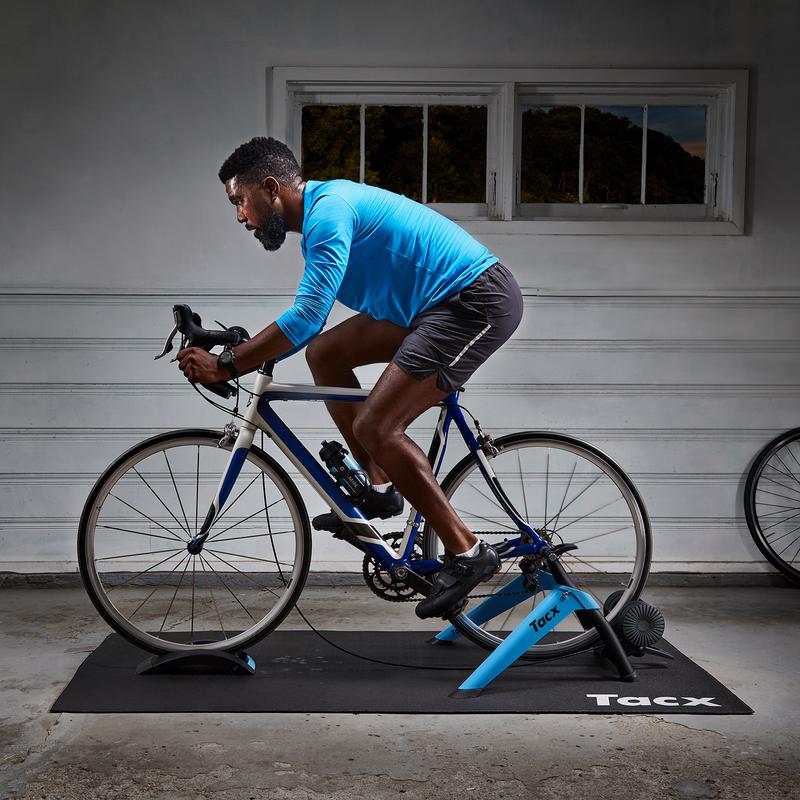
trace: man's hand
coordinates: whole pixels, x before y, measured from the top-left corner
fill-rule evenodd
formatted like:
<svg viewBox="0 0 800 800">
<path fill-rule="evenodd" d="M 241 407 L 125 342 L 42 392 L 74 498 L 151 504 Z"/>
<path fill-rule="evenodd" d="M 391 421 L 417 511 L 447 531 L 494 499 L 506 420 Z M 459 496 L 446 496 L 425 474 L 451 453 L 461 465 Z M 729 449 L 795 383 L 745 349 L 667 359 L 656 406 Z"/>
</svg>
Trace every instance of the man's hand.
<svg viewBox="0 0 800 800">
<path fill-rule="evenodd" d="M 190 382 L 201 384 L 210 384 L 229 379 L 229 375 L 218 367 L 216 356 L 201 348 L 195 347 L 181 349 L 177 355 L 179 367 Z"/>
</svg>

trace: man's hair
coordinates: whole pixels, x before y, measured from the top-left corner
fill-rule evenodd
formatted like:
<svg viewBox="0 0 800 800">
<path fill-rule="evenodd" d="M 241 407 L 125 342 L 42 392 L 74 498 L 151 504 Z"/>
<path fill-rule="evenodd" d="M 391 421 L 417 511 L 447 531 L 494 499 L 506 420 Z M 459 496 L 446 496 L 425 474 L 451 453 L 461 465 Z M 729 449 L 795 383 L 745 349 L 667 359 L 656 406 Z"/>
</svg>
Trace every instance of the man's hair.
<svg viewBox="0 0 800 800">
<path fill-rule="evenodd" d="M 271 137 L 256 137 L 237 147 L 221 166 L 218 175 L 223 184 L 235 176 L 241 182 L 247 184 L 259 184 L 270 175 L 286 186 L 293 186 L 301 177 L 299 166 L 291 150 L 283 143 Z"/>
</svg>

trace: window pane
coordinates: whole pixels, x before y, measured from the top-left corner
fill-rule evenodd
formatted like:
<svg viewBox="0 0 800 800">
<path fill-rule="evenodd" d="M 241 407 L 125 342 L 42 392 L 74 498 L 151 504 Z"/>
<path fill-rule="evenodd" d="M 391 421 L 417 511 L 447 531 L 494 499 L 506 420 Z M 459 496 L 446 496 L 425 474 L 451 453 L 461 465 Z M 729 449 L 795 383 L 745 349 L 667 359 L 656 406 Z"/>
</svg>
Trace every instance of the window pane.
<svg viewBox="0 0 800 800">
<path fill-rule="evenodd" d="M 642 143 L 643 107 L 587 107 L 585 111 L 584 178 L 584 203 L 614 203 L 641 204 Z"/>
<path fill-rule="evenodd" d="M 648 108 L 646 187 L 645 203 L 650 204 L 674 204 L 683 203 L 702 204 L 704 200 L 706 133 L 706 106 L 685 107 L 663 106 Z"/>
<path fill-rule="evenodd" d="M 428 110 L 428 178 L 427 199 L 428 203 L 486 203 L 486 193 L 487 106 L 430 106 Z"/>
<path fill-rule="evenodd" d="M 405 195 L 421 202 L 422 190 L 423 136 L 423 116 L 422 107 L 393 106 L 368 106 L 366 110 L 365 153 L 365 182 Z"/>
<path fill-rule="evenodd" d="M 307 105 L 302 108 L 302 172 L 305 179 L 324 180 L 342 178 L 358 181 L 360 170 L 360 107 L 356 105 L 338 106 Z"/>
<path fill-rule="evenodd" d="M 580 109 L 572 107 L 535 107 L 523 106 L 521 136 L 520 203 L 578 203 L 579 171 Z"/>
</svg>

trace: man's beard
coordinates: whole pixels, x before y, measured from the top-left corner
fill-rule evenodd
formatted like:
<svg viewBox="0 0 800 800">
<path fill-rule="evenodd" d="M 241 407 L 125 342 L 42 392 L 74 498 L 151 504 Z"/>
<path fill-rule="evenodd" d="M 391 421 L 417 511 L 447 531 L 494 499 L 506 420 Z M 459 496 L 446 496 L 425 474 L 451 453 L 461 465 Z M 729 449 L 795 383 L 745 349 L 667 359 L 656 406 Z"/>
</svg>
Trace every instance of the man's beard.
<svg viewBox="0 0 800 800">
<path fill-rule="evenodd" d="M 273 251 L 279 249 L 284 242 L 286 237 L 287 228 L 285 218 L 274 212 L 264 228 L 258 228 L 255 232 L 255 236 L 261 243 L 266 250 Z"/>
</svg>

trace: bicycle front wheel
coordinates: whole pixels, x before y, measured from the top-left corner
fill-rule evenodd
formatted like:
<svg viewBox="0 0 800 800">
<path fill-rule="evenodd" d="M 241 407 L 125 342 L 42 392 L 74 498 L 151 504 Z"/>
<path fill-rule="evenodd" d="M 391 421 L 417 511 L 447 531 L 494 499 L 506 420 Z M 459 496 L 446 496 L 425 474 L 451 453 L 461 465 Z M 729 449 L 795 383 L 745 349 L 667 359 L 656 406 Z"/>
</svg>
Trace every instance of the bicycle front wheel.
<svg viewBox="0 0 800 800">
<path fill-rule="evenodd" d="M 620 591 L 613 608 L 603 609 L 610 622 L 629 600 L 638 598 L 648 575 L 652 547 L 650 527 L 646 509 L 632 482 L 614 462 L 593 446 L 561 434 L 531 431 L 508 435 L 494 440 L 498 453 L 489 461 L 505 494 L 529 525 L 552 544 L 569 543 L 578 545 L 578 549 L 564 554 L 560 561 L 577 587 L 592 594 L 602 608 L 609 594 Z M 442 482 L 442 489 L 465 524 L 485 541 L 496 544 L 519 535 L 518 529 L 497 501 L 479 469 L 477 457 L 472 453 L 457 464 Z M 545 590 L 525 592 L 520 589 L 521 602 L 508 611 L 479 625 L 468 616 L 484 599 L 474 595 L 496 593 L 520 575 L 518 559 L 506 559 L 495 579 L 477 586 L 464 611 L 453 619 L 453 624 L 466 638 L 487 649 L 495 649 L 518 623 L 544 598 Z M 598 639 L 594 629 L 585 630 L 574 614 L 562 621 L 557 630 L 533 646 L 524 657 L 532 659 L 567 655 L 591 646 Z M 425 558 L 442 557 L 442 547 L 437 537 L 427 530 L 424 535 Z"/>
<path fill-rule="evenodd" d="M 230 448 L 218 448 L 220 434 L 206 429 L 170 432 L 146 440 L 122 455 L 97 481 L 84 507 L 78 535 L 78 556 L 84 586 L 100 615 L 120 634 L 141 648 L 157 653 L 190 651 L 202 647 L 236 652 L 265 636 L 285 618 L 302 590 L 309 569 L 311 545 L 308 517 L 301 497 L 288 475 L 272 458 L 255 446 L 251 448 L 224 506 L 200 551 L 188 544 L 197 534 L 229 458 Z"/>
<path fill-rule="evenodd" d="M 774 567 L 792 581 L 800 582 L 800 427 L 786 432 L 768 443 L 757 456 L 748 474 L 745 490 L 745 510 L 748 527 L 757 546 Z"/>
</svg>

